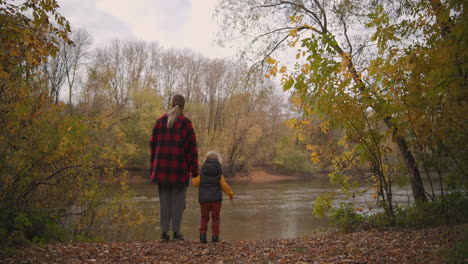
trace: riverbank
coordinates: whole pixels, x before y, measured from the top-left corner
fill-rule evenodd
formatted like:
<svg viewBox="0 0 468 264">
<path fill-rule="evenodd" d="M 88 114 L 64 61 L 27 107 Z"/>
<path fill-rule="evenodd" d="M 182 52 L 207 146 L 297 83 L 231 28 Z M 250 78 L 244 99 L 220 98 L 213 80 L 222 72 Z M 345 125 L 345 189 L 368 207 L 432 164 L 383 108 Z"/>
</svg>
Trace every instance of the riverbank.
<svg viewBox="0 0 468 264">
<path fill-rule="evenodd" d="M 298 180 L 305 178 L 299 175 L 287 175 L 269 170 L 264 168 L 258 168 L 252 170 L 247 173 L 236 173 L 235 177 L 227 178 L 227 182 L 252 183 L 268 183 L 285 181 Z M 127 169 L 128 173 L 126 180 L 130 183 L 140 183 L 149 182 L 149 175 L 146 175 L 148 169 L 136 168 Z"/>
<path fill-rule="evenodd" d="M 318 238 L 306 238 L 227 242 L 203 244 L 196 242 L 174 242 L 162 243 L 158 241 L 145 241 L 121 243 L 99 243 L 55 244 L 27 247 L 23 249 L 13 258 L 0 260 L 0 263 L 68 263 L 72 264 L 83 263 L 216 263 L 324 263 L 444 263 L 443 256 L 446 249 L 452 247 L 456 239 L 460 239 L 460 234 L 466 234 L 467 224 L 452 226 L 446 226 L 416 230 L 412 229 L 370 230 L 346 234 L 336 233 L 328 234 Z"/>
<path fill-rule="evenodd" d="M 232 178 L 228 178 L 228 181 L 236 182 L 249 183 L 267 183 L 284 181 L 295 180 L 299 180 L 303 177 L 286 175 L 277 174 L 273 174 L 265 170 L 260 169 L 256 169 L 256 170 L 251 171 L 246 175 L 242 173 L 240 173 L 236 174 L 236 176 Z"/>
</svg>

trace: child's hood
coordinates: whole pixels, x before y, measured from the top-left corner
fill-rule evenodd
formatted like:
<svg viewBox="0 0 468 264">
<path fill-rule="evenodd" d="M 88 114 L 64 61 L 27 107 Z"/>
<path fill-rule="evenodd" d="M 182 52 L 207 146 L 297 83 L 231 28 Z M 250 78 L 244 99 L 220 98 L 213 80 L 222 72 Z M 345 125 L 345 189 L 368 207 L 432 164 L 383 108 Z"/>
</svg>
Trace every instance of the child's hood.
<svg viewBox="0 0 468 264">
<path fill-rule="evenodd" d="M 209 176 L 213 176 L 217 175 L 222 174 L 222 167 L 220 163 L 216 160 L 214 159 L 207 159 L 203 165 L 201 169 L 202 174 L 205 175 Z"/>
</svg>

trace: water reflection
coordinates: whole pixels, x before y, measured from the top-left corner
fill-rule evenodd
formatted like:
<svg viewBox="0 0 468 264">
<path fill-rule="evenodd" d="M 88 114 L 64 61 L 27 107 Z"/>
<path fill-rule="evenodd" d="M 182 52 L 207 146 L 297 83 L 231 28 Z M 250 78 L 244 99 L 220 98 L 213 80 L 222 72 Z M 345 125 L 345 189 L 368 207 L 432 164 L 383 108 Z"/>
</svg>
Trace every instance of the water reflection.
<svg viewBox="0 0 468 264">
<path fill-rule="evenodd" d="M 338 189 L 326 182 L 308 181 L 293 181 L 289 182 L 269 183 L 229 183 L 236 195 L 235 200 L 231 201 L 225 195 L 221 212 L 221 238 L 228 241 L 247 240 L 259 240 L 279 238 L 289 238 L 315 235 L 327 227 L 329 221 L 327 217 L 323 218 L 317 218 L 312 215 L 315 200 L 318 195 L 325 192 L 338 191 Z M 198 240 L 198 233 L 200 212 L 197 195 L 198 189 L 190 186 L 187 192 L 187 207 L 185 211 L 181 230 L 187 240 Z M 159 215 L 159 203 L 157 189 L 157 185 L 144 183 L 131 184 L 131 188 L 136 192 L 136 196 L 132 200 L 141 208 L 145 215 L 155 218 Z M 159 238 L 160 233 L 159 224 L 149 224 L 145 227 L 145 232 L 137 236 L 124 238 L 130 240 L 154 240 Z M 371 198 L 371 191 L 361 197 L 356 197 L 353 202 L 358 204 L 369 205 L 376 202 Z M 395 190 L 394 197 L 403 204 L 408 198 L 409 189 Z M 338 206 L 341 201 L 337 200 L 333 205 Z M 209 230 L 208 236 L 212 235 Z"/>
</svg>

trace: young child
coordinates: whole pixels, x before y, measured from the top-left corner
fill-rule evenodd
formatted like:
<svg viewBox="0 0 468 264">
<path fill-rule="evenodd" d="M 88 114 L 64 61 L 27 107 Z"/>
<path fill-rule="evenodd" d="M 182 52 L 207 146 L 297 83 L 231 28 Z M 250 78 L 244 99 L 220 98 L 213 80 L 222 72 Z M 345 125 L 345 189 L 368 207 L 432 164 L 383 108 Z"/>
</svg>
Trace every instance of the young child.
<svg viewBox="0 0 468 264">
<path fill-rule="evenodd" d="M 228 195 L 230 199 L 234 199 L 234 194 L 226 182 L 224 178 L 221 164 L 222 160 L 220 155 L 213 151 L 207 153 L 205 162 L 201 168 L 199 176 L 192 178 L 192 183 L 195 187 L 199 187 L 199 200 L 201 211 L 200 243 L 207 243 L 207 228 L 210 217 L 210 213 L 211 211 L 212 229 L 212 242 L 219 242 L 220 240 L 219 236 L 220 232 L 220 214 L 222 199 L 222 191 Z"/>
</svg>

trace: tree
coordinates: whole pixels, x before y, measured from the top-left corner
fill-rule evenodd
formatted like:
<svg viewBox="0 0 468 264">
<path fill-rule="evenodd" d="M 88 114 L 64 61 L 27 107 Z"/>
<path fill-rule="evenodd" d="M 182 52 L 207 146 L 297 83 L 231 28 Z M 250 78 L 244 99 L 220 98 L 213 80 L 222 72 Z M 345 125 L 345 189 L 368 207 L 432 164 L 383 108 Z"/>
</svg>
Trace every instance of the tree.
<svg viewBox="0 0 468 264">
<path fill-rule="evenodd" d="M 38 70 L 41 63 L 47 62 L 48 56 L 58 51 L 57 45 L 61 39 L 68 41 L 67 35 L 69 31 L 68 22 L 55 10 L 59 7 L 55 1 L 25 1 L 21 4 L 16 5 L 7 1 L 0 1 L 1 18 L 0 23 L 1 36 L 0 41 L 1 50 L 0 55 L 0 118 L 0 131 L 2 135 L 0 143 L 0 169 L 1 173 L 0 184 L 0 201 L 1 221 L 0 232 L 2 233 L 1 244 L 11 235 L 16 233 L 20 237 L 28 235 L 25 229 L 34 224 L 30 222 L 32 213 L 35 209 L 31 195 L 38 187 L 42 186 L 57 175 L 75 167 L 67 165 L 53 168 L 53 172 L 42 170 L 43 163 L 47 151 L 41 152 L 39 147 L 36 151 L 29 152 L 32 146 L 41 146 L 46 141 L 38 139 L 41 126 L 46 127 L 42 118 L 47 115 L 43 106 L 48 102 L 48 92 L 43 83 L 43 79 Z M 53 14 L 54 22 L 49 22 L 49 14 Z M 37 170 L 33 174 L 30 170 Z M 41 178 L 34 178 L 37 174 Z M 25 15 L 29 12 L 31 16 Z"/>
<path fill-rule="evenodd" d="M 254 30 L 262 29 L 262 33 L 258 34 L 254 41 L 267 37 L 266 48 L 263 52 L 262 65 L 265 61 L 272 66 L 268 75 L 283 74 L 283 83 L 286 89 L 293 87 L 306 106 L 328 117 L 335 113 L 332 106 L 320 105 L 319 100 L 325 100 L 329 102 L 330 96 L 342 100 L 352 100 L 357 110 L 354 117 L 348 117 L 343 120 L 335 120 L 335 125 L 342 121 L 350 124 L 348 132 L 352 133 L 356 129 L 351 123 L 361 115 L 361 121 L 369 124 L 365 117 L 368 108 L 375 112 L 393 133 L 393 140 L 397 146 L 409 172 L 413 194 L 415 200 L 426 200 L 424 187 L 412 153 L 407 145 L 407 141 L 399 129 L 399 125 L 392 117 L 391 113 L 386 113 L 380 102 L 381 98 L 377 92 L 364 81 L 362 69 L 366 66 L 365 59 L 359 59 L 366 47 L 358 35 L 352 36 L 349 32 L 349 22 L 357 22 L 366 15 L 361 10 L 365 10 L 373 4 L 366 2 L 358 4 L 351 1 L 324 2 L 318 1 L 297 1 L 249 1 L 245 2 L 229 1 L 223 1 L 218 8 L 224 17 L 225 27 L 236 28 L 241 28 L 241 33 L 246 34 L 248 30 Z M 296 58 L 301 63 L 290 76 L 286 71 L 286 66 L 278 67 L 278 62 L 269 58 L 280 45 L 287 44 L 294 48 L 298 43 L 302 44 L 297 53 Z M 371 162 L 376 174 L 380 174 L 383 170 L 377 154 L 382 150 L 374 149 L 376 155 Z M 233 10 L 245 10 L 238 16 L 226 14 Z M 355 31 L 362 29 L 365 25 L 357 23 L 353 23 Z M 371 137 L 376 130 L 366 125 L 363 129 L 375 131 L 367 135 Z M 364 63 L 364 67 L 356 67 L 356 61 Z M 374 136 L 374 146 L 378 143 Z M 337 70 L 341 74 L 334 74 Z"/>
<path fill-rule="evenodd" d="M 51 102 L 50 97 L 56 99 L 56 93 L 51 95 L 48 79 L 41 70 L 50 57 L 57 58 L 60 42 L 65 41 L 70 44 L 68 21 L 57 12 L 57 1 L 45 0 L 43 1 L 24 1 L 17 5 L 4 1 L 0 1 L 1 16 L 0 27 L 2 33 L 0 37 L 0 76 L 0 119 L 0 175 L 0 242 L 2 250 L 14 243 L 60 241 L 75 239 L 80 236 L 94 235 L 89 231 L 95 227 L 105 202 L 105 196 L 111 184 L 122 183 L 113 171 L 122 166 L 121 156 L 114 150 L 101 143 L 97 138 L 102 134 L 109 140 L 118 136 L 107 133 L 91 119 L 87 119 L 81 115 L 67 115 L 62 102 Z M 120 209 L 127 209 L 125 203 L 120 203 Z"/>
<path fill-rule="evenodd" d="M 0 39 L 2 46 L 0 70 L 1 83 L 0 84 L 0 96 L 2 100 L 2 116 L 8 112 L 9 105 L 7 104 L 22 94 L 20 90 L 25 81 L 17 82 L 27 78 L 31 78 L 38 65 L 47 61 L 49 54 L 55 55 L 58 50 L 57 44 L 62 40 L 70 42 L 67 35 L 70 30 L 69 22 L 57 12 L 58 4 L 54 1 L 49 0 L 35 1 L 27 1 L 18 5 L 2 0 L 0 3 L 1 16 L 0 25 L 2 32 Z M 49 14 L 54 17 L 54 23 L 49 21 Z M 32 17 L 25 15 L 26 11 L 31 12 Z"/>
<path fill-rule="evenodd" d="M 201 89 L 201 79 L 203 66 L 206 59 L 200 55 L 193 52 L 189 50 L 183 50 L 180 59 L 182 63 L 181 71 L 181 75 L 183 79 L 184 84 L 182 88 L 182 92 L 185 96 L 187 101 L 201 101 L 200 95 Z"/>
<path fill-rule="evenodd" d="M 227 82 L 229 71 L 227 63 L 223 60 L 212 60 L 205 65 L 205 69 L 204 82 L 206 103 L 207 103 L 209 107 L 208 111 L 207 126 L 209 133 L 215 130 L 220 130 L 222 120 L 221 117 L 223 114 L 226 99 L 228 98 L 229 86 L 228 88 Z"/>
<path fill-rule="evenodd" d="M 462 52 L 466 46 L 466 40 L 462 36 L 466 27 L 465 4 L 460 1 L 404 1 L 249 1 L 245 2 L 223 1 L 218 8 L 227 28 L 240 29 L 240 34 L 257 36 L 251 43 L 264 43 L 261 63 L 271 65 L 267 77 L 281 74 L 285 90 L 292 89 L 301 102 L 305 112 L 317 112 L 332 126 L 341 128 L 347 135 L 342 142 L 351 149 L 335 162 L 337 172 L 341 171 L 358 159 L 368 162 L 378 184 L 378 194 L 385 198 L 386 206 L 391 207 L 391 194 L 392 176 L 399 172 L 397 164 L 390 162 L 393 148 L 397 148 L 408 173 L 415 200 L 426 200 L 426 193 L 434 200 L 435 193 L 432 187 L 432 172 L 437 172 L 443 189 L 443 178 L 450 179 L 450 175 L 466 179 L 466 163 L 461 161 L 465 152 L 458 147 L 466 145 L 466 131 L 461 118 L 467 95 L 461 91 L 466 85 L 466 56 Z M 288 65 L 282 65 L 272 58 L 278 48 L 287 44 L 296 48 L 296 65 L 293 69 Z M 420 167 L 424 170 L 431 188 L 431 193 L 425 191 L 420 174 Z M 450 161 L 450 166 L 440 166 L 443 161 Z M 234 16 L 231 10 L 240 10 Z M 232 31 L 226 30 L 226 35 L 232 35 Z M 458 103 L 450 105 L 449 101 Z M 388 213 L 393 213 L 390 207 Z"/>
<path fill-rule="evenodd" d="M 462 157 L 466 154 L 464 148 L 468 139 L 462 118 L 466 101 L 466 92 L 462 92 L 466 84 L 466 55 L 462 54 L 466 47 L 466 39 L 465 35 L 466 21 L 465 17 L 466 12 L 465 3 L 458 1 L 448 1 L 443 3 L 436 1 L 419 1 L 412 4 L 407 10 L 412 16 L 392 19 L 391 10 L 387 10 L 382 6 L 378 6 L 373 13 L 369 24 L 375 31 L 373 38 L 377 41 L 379 52 L 372 64 L 373 68 L 372 74 L 390 89 L 397 91 L 392 99 L 392 105 L 397 113 L 394 118 L 399 120 L 409 137 L 418 158 L 417 162 L 423 169 L 432 189 L 429 195 L 433 201 L 436 197 L 431 175 L 434 171 L 439 177 L 439 185 L 443 195 L 444 185 L 453 186 L 453 179 L 458 177 L 457 183 L 466 186 L 466 172 L 467 166 Z"/>
<path fill-rule="evenodd" d="M 59 53 L 59 57 L 63 58 L 68 88 L 68 99 L 69 109 L 72 109 L 72 101 L 73 89 L 76 79 L 78 73 L 84 62 L 83 60 L 89 55 L 88 50 L 92 43 L 91 35 L 84 29 L 78 29 L 72 32 L 70 37 L 73 42 L 73 46 L 63 42 L 61 44 L 61 48 Z"/>
<path fill-rule="evenodd" d="M 43 70 L 48 80 L 49 90 L 50 95 L 55 104 L 58 104 L 59 100 L 60 91 L 66 79 L 66 73 L 65 64 L 63 61 L 63 57 L 59 55 L 55 58 L 52 57 L 48 59 L 47 63 L 43 64 Z"/>
<path fill-rule="evenodd" d="M 163 88 L 163 92 L 165 100 L 165 104 L 168 109 L 171 108 L 170 103 L 170 98 L 176 93 L 175 91 L 181 86 L 180 82 L 181 80 L 180 75 L 180 69 L 182 65 L 182 62 L 178 60 L 179 56 L 178 52 L 173 49 L 169 49 L 162 54 L 161 59 L 161 70 L 160 79 L 161 87 Z"/>
<path fill-rule="evenodd" d="M 72 42 L 72 44 L 64 40 L 60 40 L 58 45 L 59 49 L 58 53 L 54 56 L 49 56 L 47 63 L 43 64 L 42 68 L 49 83 L 50 93 L 55 104 L 58 104 L 60 92 L 66 80 L 67 81 L 68 89 L 68 102 L 71 110 L 72 103 L 71 100 L 73 87 L 79 68 L 83 63 L 83 59 L 89 54 L 86 54 L 91 43 L 91 38 L 88 32 L 83 29 L 78 29 L 77 31 L 70 33 L 69 37 Z"/>
</svg>

